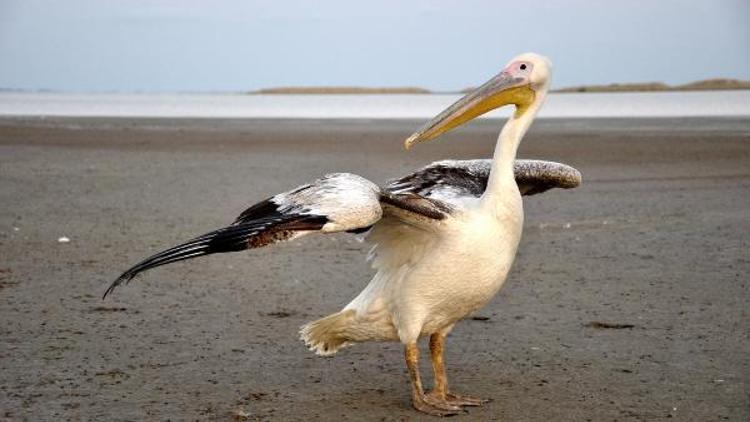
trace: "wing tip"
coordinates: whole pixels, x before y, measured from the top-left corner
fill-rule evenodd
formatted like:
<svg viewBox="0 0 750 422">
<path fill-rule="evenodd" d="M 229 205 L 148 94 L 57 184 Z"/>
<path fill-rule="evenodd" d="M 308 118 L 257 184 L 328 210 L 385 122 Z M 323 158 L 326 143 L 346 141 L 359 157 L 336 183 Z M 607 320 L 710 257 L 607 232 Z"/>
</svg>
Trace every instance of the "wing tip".
<svg viewBox="0 0 750 422">
<path fill-rule="evenodd" d="M 581 172 L 577 169 L 571 166 L 570 165 L 571 173 L 571 178 L 570 183 L 568 188 L 573 188 L 577 187 L 581 185 L 583 180 Z"/>
<path fill-rule="evenodd" d="M 119 276 L 116 280 L 111 283 L 102 296 L 102 300 L 105 300 L 107 296 L 111 294 L 114 290 L 116 288 L 122 284 L 127 284 L 138 274 L 127 271 Z"/>
</svg>

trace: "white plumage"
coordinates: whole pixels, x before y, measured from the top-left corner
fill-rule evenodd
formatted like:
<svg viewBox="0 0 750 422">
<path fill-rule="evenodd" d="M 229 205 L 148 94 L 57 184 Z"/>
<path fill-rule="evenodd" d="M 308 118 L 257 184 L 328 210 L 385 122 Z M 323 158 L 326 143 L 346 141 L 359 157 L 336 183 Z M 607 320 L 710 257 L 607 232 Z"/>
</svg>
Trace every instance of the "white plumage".
<svg viewBox="0 0 750 422">
<path fill-rule="evenodd" d="M 377 185 L 362 177 L 348 173 L 337 173 L 328 175 L 315 181 L 311 184 L 302 186 L 288 193 L 282 193 L 273 197 L 271 201 L 278 206 L 278 212 L 291 215 L 311 215 L 324 216 L 329 220 L 319 231 L 326 233 L 331 233 L 349 230 L 353 228 L 370 226 L 379 220 L 382 215 L 382 210 L 379 204 L 379 195 L 380 189 Z"/>
<path fill-rule="evenodd" d="M 412 385 L 412 400 L 417 410 L 436 415 L 453 414 L 465 405 L 480 405 L 481 400 L 454 394 L 448 390 L 442 354 L 445 337 L 457 322 L 486 304 L 503 285 L 511 268 L 521 236 L 524 217 L 521 196 L 539 193 L 555 187 L 572 188 L 580 183 L 581 175 L 572 167 L 547 161 L 515 159 L 518 146 L 544 100 L 549 84 L 549 62 L 541 56 L 526 54 L 516 58 L 498 75 L 441 113 L 406 141 L 406 146 L 431 139 L 491 109 L 507 104 L 514 104 L 517 110 L 502 129 L 492 160 L 439 161 L 389 183 L 383 188 L 359 176 L 346 173 L 331 174 L 290 191 L 276 195 L 249 208 L 231 225 L 196 238 L 148 258 L 125 272 L 110 286 L 105 295 L 146 269 L 197 256 L 255 248 L 317 232 L 367 232 L 367 240 L 373 244 L 370 258 L 376 273 L 362 292 L 340 311 L 303 326 L 300 333 L 305 343 L 318 354 L 331 355 L 345 345 L 372 340 L 390 340 L 403 342 Z M 417 340 L 429 335 L 436 385 L 431 393 L 424 392 L 419 374 Z"/>
</svg>

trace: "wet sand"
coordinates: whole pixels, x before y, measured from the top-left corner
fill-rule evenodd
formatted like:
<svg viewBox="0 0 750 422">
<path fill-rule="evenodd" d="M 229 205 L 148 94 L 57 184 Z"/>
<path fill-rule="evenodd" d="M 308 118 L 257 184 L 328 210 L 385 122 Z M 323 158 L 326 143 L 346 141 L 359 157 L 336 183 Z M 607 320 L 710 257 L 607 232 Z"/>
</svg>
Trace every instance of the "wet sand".
<svg viewBox="0 0 750 422">
<path fill-rule="evenodd" d="M 0 136 L 0 420 L 227 420 L 244 411 L 248 420 L 429 420 L 410 409 L 408 381 L 399 344 L 373 342 L 346 349 L 333 358 L 314 357 L 296 337 L 299 325 L 340 309 L 364 287 L 372 273 L 364 259 L 368 246 L 346 235 L 308 237 L 287 245 L 245 253 L 217 255 L 154 269 L 102 302 L 101 296 L 112 278 L 144 256 L 228 223 L 249 204 L 328 172 L 351 171 L 380 182 L 437 159 L 490 157 L 500 122 L 485 120 L 404 153 L 401 142 L 421 121 L 336 121 L 65 119 L 1 119 Z M 458 324 L 449 338 L 446 357 L 452 387 L 459 392 L 490 398 L 494 401 L 457 419 L 519 421 L 750 421 L 750 119 L 540 120 L 521 146 L 520 157 L 559 160 L 579 168 L 585 184 L 573 191 L 555 191 L 526 199 L 526 227 L 517 262 L 503 290 L 477 317 Z M 431 380 L 426 360 L 422 373 Z"/>
</svg>

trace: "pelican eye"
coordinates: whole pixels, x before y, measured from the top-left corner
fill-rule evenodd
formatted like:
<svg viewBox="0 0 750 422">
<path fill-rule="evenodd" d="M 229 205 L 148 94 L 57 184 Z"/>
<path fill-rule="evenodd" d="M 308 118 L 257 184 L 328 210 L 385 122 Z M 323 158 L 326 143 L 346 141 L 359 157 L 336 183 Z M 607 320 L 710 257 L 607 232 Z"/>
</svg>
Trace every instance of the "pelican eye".
<svg viewBox="0 0 750 422">
<path fill-rule="evenodd" d="M 521 64 L 520 69 L 522 70 L 526 70 L 527 66 L 526 64 Z"/>
</svg>

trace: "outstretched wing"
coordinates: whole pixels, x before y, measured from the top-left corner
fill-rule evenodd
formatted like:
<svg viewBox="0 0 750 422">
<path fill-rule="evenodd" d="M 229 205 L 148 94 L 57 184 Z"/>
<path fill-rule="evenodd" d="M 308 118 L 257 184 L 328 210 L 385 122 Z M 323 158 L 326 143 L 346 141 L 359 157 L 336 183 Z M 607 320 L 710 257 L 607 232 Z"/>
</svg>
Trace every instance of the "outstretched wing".
<svg viewBox="0 0 750 422">
<path fill-rule="evenodd" d="M 329 175 L 290 191 L 276 195 L 248 208 L 229 226 L 210 232 L 147 258 L 123 273 L 111 284 L 105 293 L 104 298 L 118 286 L 128 282 L 141 272 L 170 263 L 211 254 L 246 250 L 300 237 L 313 232 L 331 233 L 344 231 L 357 233 L 366 231 L 381 218 L 384 212 L 415 226 L 424 225 L 428 221 L 444 219 L 450 209 L 435 200 L 425 199 L 412 194 L 393 194 L 381 191 L 377 185 L 357 175 L 345 173 L 338 173 Z"/>
<path fill-rule="evenodd" d="M 449 202 L 454 202 L 458 199 L 465 198 L 479 198 L 486 189 L 492 161 L 488 159 L 476 159 L 474 160 L 445 160 L 435 162 L 399 179 L 392 180 L 386 185 L 385 191 L 400 194 L 416 194 L 426 198 L 440 199 Z M 518 184 L 520 192 L 524 195 L 531 195 L 543 192 L 552 188 L 575 188 L 582 182 L 580 172 L 571 166 L 555 162 L 538 160 L 516 160 L 514 164 L 515 179 Z"/>
<path fill-rule="evenodd" d="M 367 231 L 386 214 L 391 225 L 396 222 L 407 227 L 430 231 L 466 199 L 480 197 L 486 188 L 491 165 L 490 160 L 444 161 L 436 162 L 400 179 L 391 182 L 382 190 L 375 184 L 357 175 L 342 173 L 328 175 L 311 183 L 267 199 L 247 209 L 229 226 L 210 232 L 147 258 L 123 273 L 111 284 L 105 293 L 105 297 L 118 286 L 128 282 L 141 272 L 166 264 L 210 254 L 246 250 L 300 237 L 313 232 L 330 233 L 346 231 L 357 233 Z M 580 173 L 572 167 L 553 162 L 533 160 L 516 160 L 515 174 L 521 193 L 525 195 L 540 193 L 552 188 L 571 188 L 580 184 Z"/>
<path fill-rule="evenodd" d="M 573 167 L 560 163 L 550 161 L 538 160 L 516 160 L 514 164 L 514 175 L 520 191 L 522 195 L 533 195 L 541 193 L 554 188 L 571 189 L 579 186 L 582 180 L 580 172 Z"/>
<path fill-rule="evenodd" d="M 126 271 L 109 286 L 104 297 L 121 284 L 126 283 L 143 271 L 174 262 L 214 253 L 231 252 L 260 247 L 286 240 L 296 238 L 315 231 L 332 232 L 363 229 L 369 227 L 381 218 L 382 212 L 379 202 L 379 186 L 357 175 L 340 173 L 328 175 L 313 182 L 299 187 L 291 191 L 279 194 L 258 203 L 241 213 L 234 223 L 226 227 L 210 232 L 147 258 Z"/>
</svg>

